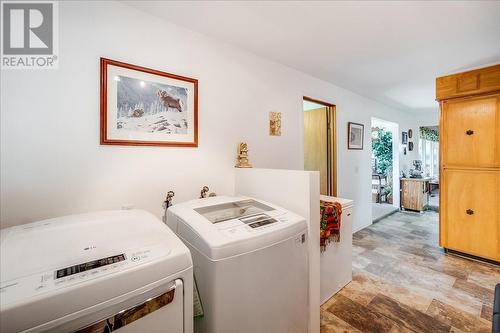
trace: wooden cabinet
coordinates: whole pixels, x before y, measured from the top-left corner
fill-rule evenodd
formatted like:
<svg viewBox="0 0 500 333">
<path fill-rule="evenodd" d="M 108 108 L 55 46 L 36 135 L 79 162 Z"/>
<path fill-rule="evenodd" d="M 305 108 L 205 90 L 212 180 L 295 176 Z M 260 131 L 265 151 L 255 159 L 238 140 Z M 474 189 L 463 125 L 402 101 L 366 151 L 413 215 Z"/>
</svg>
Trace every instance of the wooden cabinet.
<svg viewBox="0 0 500 333">
<path fill-rule="evenodd" d="M 500 65 L 497 65 L 452 75 L 436 78 L 436 99 L 439 101 L 459 97 L 472 96 L 500 91 Z"/>
<path fill-rule="evenodd" d="M 428 193 L 429 179 L 423 179 L 401 178 L 401 208 L 405 210 L 423 211 L 428 204 Z"/>
<path fill-rule="evenodd" d="M 442 242 L 450 249 L 494 260 L 500 260 L 500 243 L 498 242 L 500 234 L 500 171 L 474 170 L 458 170 L 450 169 L 445 171 L 442 181 L 441 188 L 442 204 L 447 208 L 443 210 L 441 217 L 446 223 L 442 225 Z"/>
<path fill-rule="evenodd" d="M 500 64 L 486 68 L 440 78 L 436 82 L 436 95 L 441 107 L 440 136 L 440 186 L 441 190 L 440 203 L 440 243 L 444 248 L 500 262 Z"/>
<path fill-rule="evenodd" d="M 500 166 L 500 97 L 493 96 L 480 98 L 451 100 L 442 102 L 442 131 L 443 135 L 441 139 L 442 146 L 447 148 L 443 152 L 443 167 L 491 167 Z"/>
</svg>

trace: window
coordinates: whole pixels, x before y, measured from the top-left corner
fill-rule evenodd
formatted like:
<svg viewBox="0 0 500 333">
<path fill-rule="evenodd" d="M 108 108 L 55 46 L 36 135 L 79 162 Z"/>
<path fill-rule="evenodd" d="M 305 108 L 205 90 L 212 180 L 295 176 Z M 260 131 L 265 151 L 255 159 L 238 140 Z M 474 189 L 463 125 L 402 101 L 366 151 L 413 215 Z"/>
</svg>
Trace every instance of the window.
<svg viewBox="0 0 500 333">
<path fill-rule="evenodd" d="M 424 176 L 428 176 L 436 179 L 439 175 L 439 142 L 420 138 L 419 141 L 419 147 L 420 157 L 422 161 L 422 169 Z"/>
</svg>

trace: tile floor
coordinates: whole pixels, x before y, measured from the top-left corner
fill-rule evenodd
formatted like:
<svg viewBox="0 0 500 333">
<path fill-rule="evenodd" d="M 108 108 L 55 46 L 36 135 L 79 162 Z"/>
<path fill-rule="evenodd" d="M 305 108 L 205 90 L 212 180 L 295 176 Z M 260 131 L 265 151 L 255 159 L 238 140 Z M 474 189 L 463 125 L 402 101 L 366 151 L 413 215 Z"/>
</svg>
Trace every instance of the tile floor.
<svg viewBox="0 0 500 333">
<path fill-rule="evenodd" d="M 435 207 L 438 208 L 439 206 L 439 192 L 438 192 L 433 196 L 429 197 L 429 206 Z"/>
<path fill-rule="evenodd" d="M 391 204 L 383 203 L 372 203 L 372 221 L 377 221 L 390 214 L 398 210 L 399 209 Z"/>
<path fill-rule="evenodd" d="M 354 332 L 433 332 L 453 332 L 457 333 L 472 332 L 491 332 L 491 317 L 494 285 L 500 282 L 500 267 L 498 267 L 444 254 L 438 245 L 438 214 L 434 212 L 419 214 L 398 212 L 353 235 L 353 281 L 321 307 L 321 333 Z"/>
</svg>

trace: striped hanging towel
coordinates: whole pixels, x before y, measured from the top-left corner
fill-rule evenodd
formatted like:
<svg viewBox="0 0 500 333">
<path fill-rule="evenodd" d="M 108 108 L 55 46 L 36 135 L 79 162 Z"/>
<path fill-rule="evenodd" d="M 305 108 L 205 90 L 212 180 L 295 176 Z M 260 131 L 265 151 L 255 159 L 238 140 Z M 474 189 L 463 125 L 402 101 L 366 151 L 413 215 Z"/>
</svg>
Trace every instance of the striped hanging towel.
<svg viewBox="0 0 500 333">
<path fill-rule="evenodd" d="M 342 207 L 340 203 L 336 202 L 329 202 L 320 200 L 320 247 L 322 252 L 326 250 L 326 245 L 331 242 L 339 242 L 340 240 L 341 217 L 342 211 Z"/>
</svg>

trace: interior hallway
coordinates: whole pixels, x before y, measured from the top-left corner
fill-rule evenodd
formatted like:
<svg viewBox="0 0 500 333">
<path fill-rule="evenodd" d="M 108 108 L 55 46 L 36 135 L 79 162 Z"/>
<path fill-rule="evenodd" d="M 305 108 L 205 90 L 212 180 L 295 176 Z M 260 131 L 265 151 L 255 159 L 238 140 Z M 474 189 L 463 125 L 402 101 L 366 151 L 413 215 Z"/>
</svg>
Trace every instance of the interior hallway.
<svg viewBox="0 0 500 333">
<path fill-rule="evenodd" d="M 491 322 L 494 284 L 500 282 L 500 268 L 444 254 L 438 246 L 438 213 L 427 211 L 424 215 L 398 212 L 358 232 L 353 235 L 353 281 L 340 292 L 323 305 L 321 309 L 321 333 L 346 332 L 433 332 L 491 332 Z"/>
</svg>

